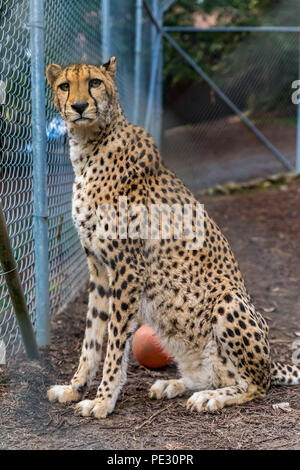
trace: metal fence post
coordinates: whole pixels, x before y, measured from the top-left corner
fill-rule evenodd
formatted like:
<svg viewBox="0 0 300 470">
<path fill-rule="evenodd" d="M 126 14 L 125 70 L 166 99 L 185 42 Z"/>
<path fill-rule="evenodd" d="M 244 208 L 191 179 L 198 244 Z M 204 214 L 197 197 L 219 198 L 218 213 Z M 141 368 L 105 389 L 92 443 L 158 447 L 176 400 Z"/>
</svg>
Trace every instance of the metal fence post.
<svg viewBox="0 0 300 470">
<path fill-rule="evenodd" d="M 21 333 L 25 349 L 27 354 L 30 359 L 38 359 L 39 355 L 36 340 L 27 307 L 25 297 L 18 272 L 17 266 L 11 246 L 4 215 L 0 204 L 0 261 L 4 272 L 0 273 L 0 274 L 5 276 L 7 287 L 19 326 Z"/>
<path fill-rule="evenodd" d="M 158 73 L 156 73 L 156 78 L 154 90 L 153 105 L 153 110 L 151 118 L 150 134 L 152 134 L 157 145 L 159 145 L 159 135 L 157 132 L 158 127 L 157 126 L 158 110 L 159 112 L 158 103 L 158 82 L 157 84 Z M 155 62 L 155 45 L 156 39 L 159 34 L 155 25 L 151 22 L 152 23 L 151 30 L 152 55 L 151 66 L 151 70 L 154 66 Z M 159 8 L 158 0 L 152 0 L 152 13 L 154 17 L 157 17 Z M 157 65 L 157 72 L 158 70 L 158 63 Z M 149 95 L 148 98 L 149 101 Z"/>
<path fill-rule="evenodd" d="M 101 22 L 102 44 L 102 59 L 103 63 L 107 62 L 109 60 L 110 56 L 110 0 L 102 0 L 101 3 L 102 8 L 101 9 Z"/>
<path fill-rule="evenodd" d="M 162 125 L 163 117 L 163 42 L 161 37 L 160 46 L 159 57 L 158 72 L 158 76 L 157 81 L 158 79 L 157 90 L 157 105 L 158 109 L 157 124 L 156 132 L 157 144 L 160 149 L 161 145 Z M 163 23 L 164 11 L 162 8 L 158 8 L 158 22 L 161 28 L 163 28 Z M 159 32 L 156 33 L 159 34 Z"/>
<path fill-rule="evenodd" d="M 157 80 L 157 75 L 158 67 L 160 59 L 161 45 L 161 34 L 157 32 L 157 36 L 155 40 L 154 50 L 151 67 L 150 84 L 149 86 L 148 97 L 146 112 L 145 122 L 144 126 L 147 131 L 151 130 L 150 129 L 151 119 L 153 123 L 154 112 L 154 108 L 153 104 L 156 84 Z"/>
<path fill-rule="evenodd" d="M 156 145 L 160 148 L 162 127 L 162 89 L 163 51 L 162 30 L 164 7 L 158 0 L 152 0 L 152 10 L 147 2 L 143 0 L 143 5 L 152 23 L 152 50 L 151 73 L 148 94 L 147 104 L 144 127 L 153 135 Z"/>
<path fill-rule="evenodd" d="M 47 195 L 47 172 L 46 149 L 46 128 L 45 105 L 44 52 L 44 0 L 30 0 L 30 28 L 31 66 L 31 89 L 32 111 L 32 140 L 33 162 L 33 187 L 34 221 L 35 259 L 36 293 L 36 320 L 37 342 L 39 346 L 46 345 L 49 341 L 49 278 L 48 255 L 48 218 Z"/>
<path fill-rule="evenodd" d="M 264 144 L 276 157 L 288 170 L 294 172 L 295 168 L 286 158 L 264 135 L 252 122 L 230 99 L 216 84 L 204 71 L 181 47 L 174 39 L 170 37 L 168 33 L 164 29 L 163 34 L 164 38 L 167 40 L 191 66 L 210 86 L 218 95 L 229 107 L 232 111 L 240 117 L 240 118 L 254 133 Z"/>
<path fill-rule="evenodd" d="M 296 174 L 300 174 L 300 102 L 297 106 L 297 135 L 296 154 L 296 161 L 295 170 Z M 298 63 L 298 78 L 300 81 L 300 42 L 299 40 L 299 44 Z"/>
<path fill-rule="evenodd" d="M 140 98 L 141 86 L 141 72 L 142 50 L 142 26 L 143 4 L 143 0 L 136 0 L 136 17 L 135 28 L 136 26 L 135 35 L 135 52 L 134 75 L 134 101 L 133 120 L 134 124 L 137 124 L 139 120 Z"/>
</svg>

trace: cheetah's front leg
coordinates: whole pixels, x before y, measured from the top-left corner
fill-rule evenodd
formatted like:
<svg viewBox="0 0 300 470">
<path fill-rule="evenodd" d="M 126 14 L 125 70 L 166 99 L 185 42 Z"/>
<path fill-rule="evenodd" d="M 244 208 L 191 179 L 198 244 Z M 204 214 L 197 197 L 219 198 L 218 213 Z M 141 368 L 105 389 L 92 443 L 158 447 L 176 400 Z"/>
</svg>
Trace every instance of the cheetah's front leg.
<svg viewBox="0 0 300 470">
<path fill-rule="evenodd" d="M 90 273 L 90 286 L 89 301 L 85 333 L 79 365 L 75 374 L 69 385 L 54 385 L 49 389 L 47 394 L 50 401 L 57 401 L 64 403 L 78 401 L 81 399 L 83 388 L 90 383 L 97 371 L 101 359 L 103 338 L 107 328 L 108 318 L 108 278 L 105 270 L 92 255 L 88 253 L 88 262 Z"/>
<path fill-rule="evenodd" d="M 185 384 L 183 379 L 172 379 L 168 380 L 157 380 L 151 387 L 149 391 L 149 397 L 152 399 L 157 399 L 168 398 L 168 399 L 183 395 L 186 392 L 187 388 Z"/>
<path fill-rule="evenodd" d="M 87 416 L 91 415 L 97 418 L 104 418 L 113 411 L 121 388 L 126 381 L 127 369 L 127 362 L 129 346 L 129 339 L 136 328 L 137 322 L 138 301 L 141 290 L 141 286 L 134 273 L 127 270 L 125 279 L 118 271 L 114 273 L 114 277 L 112 281 L 112 291 L 110 309 L 110 321 L 108 329 L 108 341 L 106 357 L 104 364 L 102 380 L 94 400 L 83 400 L 76 405 L 76 411 L 83 416 Z"/>
</svg>

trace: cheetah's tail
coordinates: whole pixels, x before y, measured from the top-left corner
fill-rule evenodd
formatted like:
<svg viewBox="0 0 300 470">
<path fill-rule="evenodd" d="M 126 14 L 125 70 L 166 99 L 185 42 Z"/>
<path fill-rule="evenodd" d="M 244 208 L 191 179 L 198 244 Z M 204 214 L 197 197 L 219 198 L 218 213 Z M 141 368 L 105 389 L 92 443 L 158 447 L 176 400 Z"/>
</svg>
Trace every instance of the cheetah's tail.
<svg viewBox="0 0 300 470">
<path fill-rule="evenodd" d="M 271 362 L 271 383 L 277 385 L 295 385 L 300 384 L 300 365 L 291 365 L 285 364 L 281 362 Z"/>
</svg>

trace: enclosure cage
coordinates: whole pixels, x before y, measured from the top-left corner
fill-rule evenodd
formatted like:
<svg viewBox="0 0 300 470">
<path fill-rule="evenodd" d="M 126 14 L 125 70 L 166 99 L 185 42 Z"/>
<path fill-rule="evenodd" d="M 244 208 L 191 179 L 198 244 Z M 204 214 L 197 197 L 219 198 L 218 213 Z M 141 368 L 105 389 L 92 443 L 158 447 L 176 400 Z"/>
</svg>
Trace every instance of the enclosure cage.
<svg viewBox="0 0 300 470">
<path fill-rule="evenodd" d="M 164 162 L 181 177 L 189 188 L 196 192 L 215 184 L 261 176 L 282 171 L 300 172 L 300 109 L 291 102 L 292 82 L 299 78 L 299 5 L 292 0 L 287 8 L 280 2 L 256 24 L 249 25 L 245 19 L 225 16 L 219 8 L 204 15 L 191 15 L 186 25 L 182 3 L 170 0 L 0 0 L 0 141 L 1 152 L 0 197 L 32 324 L 36 332 L 39 345 L 47 344 L 49 337 L 49 317 L 65 306 L 86 284 L 88 273 L 86 261 L 71 218 L 71 200 L 73 172 L 69 158 L 66 130 L 53 105 L 51 91 L 45 83 L 45 64 L 55 63 L 65 65 L 78 62 L 102 64 L 115 55 L 118 60 L 117 81 L 121 104 L 129 120 L 146 128 L 153 136 L 162 151 Z M 22 342 L 3 273 L 0 277 L 0 343 L 8 361 L 21 349 Z"/>
</svg>

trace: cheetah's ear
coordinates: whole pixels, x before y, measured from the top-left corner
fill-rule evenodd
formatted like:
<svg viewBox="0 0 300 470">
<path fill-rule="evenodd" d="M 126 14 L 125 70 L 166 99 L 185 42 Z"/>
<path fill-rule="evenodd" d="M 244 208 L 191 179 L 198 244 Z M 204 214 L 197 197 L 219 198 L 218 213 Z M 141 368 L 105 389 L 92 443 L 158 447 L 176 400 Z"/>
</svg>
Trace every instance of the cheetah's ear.
<svg viewBox="0 0 300 470">
<path fill-rule="evenodd" d="M 116 69 L 116 64 L 117 60 L 114 56 L 110 58 L 108 62 L 102 65 L 101 68 L 105 70 L 104 71 L 108 72 L 113 78 L 115 77 Z"/>
<path fill-rule="evenodd" d="M 60 66 L 56 64 L 51 64 L 47 67 L 46 72 L 46 76 L 49 84 L 52 88 L 54 83 L 60 74 L 62 70 L 61 66 Z"/>
</svg>

